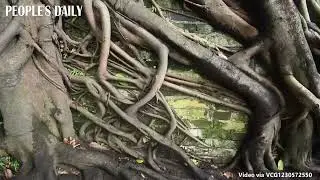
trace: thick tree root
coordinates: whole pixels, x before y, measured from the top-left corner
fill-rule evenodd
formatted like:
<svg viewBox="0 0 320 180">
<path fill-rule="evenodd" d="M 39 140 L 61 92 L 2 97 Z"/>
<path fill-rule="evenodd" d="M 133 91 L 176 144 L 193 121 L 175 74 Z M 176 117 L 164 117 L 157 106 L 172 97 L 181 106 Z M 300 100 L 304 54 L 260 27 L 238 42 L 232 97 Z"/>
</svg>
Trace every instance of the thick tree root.
<svg viewBox="0 0 320 180">
<path fill-rule="evenodd" d="M 235 13 L 225 4 L 223 0 L 193 0 L 190 2 L 194 2 L 201 5 L 199 8 L 199 6 L 195 6 L 194 3 L 188 3 L 191 1 L 185 1 L 188 7 L 192 9 L 196 12 L 200 14 L 207 19 L 213 24 L 216 25 L 221 28 L 226 30 L 236 36 L 245 40 L 249 40 L 255 38 L 258 34 L 258 30 L 254 27 L 249 24 Z"/>
<path fill-rule="evenodd" d="M 158 67 L 157 72 L 155 75 L 156 78 L 148 93 L 136 103 L 128 108 L 127 109 L 126 111 L 129 116 L 136 117 L 138 110 L 142 107 L 152 99 L 154 98 L 157 92 L 163 84 L 167 69 L 168 63 L 168 57 L 169 51 L 167 47 L 151 34 L 150 33 L 129 21 L 124 19 L 123 17 L 118 16 L 122 24 L 131 30 L 136 34 L 141 37 L 145 39 L 146 43 L 148 44 L 157 52 L 159 59 Z"/>
<path fill-rule="evenodd" d="M 273 158 L 272 154 L 272 143 L 280 128 L 280 124 L 279 117 L 277 116 L 273 118 L 266 124 L 261 129 L 259 128 L 254 128 L 252 136 L 253 138 L 251 141 L 251 143 L 247 144 L 248 148 L 247 150 L 248 152 L 249 153 L 245 152 L 245 158 L 247 159 L 247 163 L 248 169 L 251 169 L 256 172 L 263 172 L 269 170 L 276 171 L 277 167 Z"/>
</svg>

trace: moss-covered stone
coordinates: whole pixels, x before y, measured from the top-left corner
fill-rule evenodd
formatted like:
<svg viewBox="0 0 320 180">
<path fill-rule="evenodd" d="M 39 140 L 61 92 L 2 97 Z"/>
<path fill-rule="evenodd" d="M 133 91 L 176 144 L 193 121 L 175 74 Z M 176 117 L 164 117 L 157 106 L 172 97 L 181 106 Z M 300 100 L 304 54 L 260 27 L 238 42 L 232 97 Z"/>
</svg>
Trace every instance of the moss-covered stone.
<svg viewBox="0 0 320 180">
<path fill-rule="evenodd" d="M 200 157 L 207 157 L 203 159 L 215 158 L 220 157 L 219 161 L 214 162 L 222 162 L 216 165 L 221 165 L 225 163 L 232 158 L 236 151 L 242 138 L 246 131 L 246 119 L 244 115 L 230 110 L 226 110 L 216 109 L 214 104 L 195 98 L 188 96 L 166 96 L 167 101 L 181 119 L 187 123 L 190 127 L 188 131 L 194 136 L 199 138 L 208 145 L 211 147 L 209 148 L 203 148 L 187 141 L 185 141 L 181 144 L 188 150 Z"/>
<path fill-rule="evenodd" d="M 231 118 L 231 114 L 233 114 L 229 111 L 215 111 L 213 115 L 214 117 L 220 120 L 229 120 Z"/>
</svg>

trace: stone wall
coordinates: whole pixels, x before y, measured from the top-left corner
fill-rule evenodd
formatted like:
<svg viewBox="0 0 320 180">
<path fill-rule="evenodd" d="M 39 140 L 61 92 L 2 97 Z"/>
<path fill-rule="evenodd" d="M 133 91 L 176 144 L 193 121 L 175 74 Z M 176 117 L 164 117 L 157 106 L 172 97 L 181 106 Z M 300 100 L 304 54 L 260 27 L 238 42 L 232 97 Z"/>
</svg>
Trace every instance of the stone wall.
<svg viewBox="0 0 320 180">
<path fill-rule="evenodd" d="M 244 114 L 222 106 L 194 97 L 170 90 L 164 89 L 165 96 L 169 104 L 176 114 L 188 127 L 188 131 L 194 136 L 198 138 L 209 147 L 204 147 L 194 141 L 190 138 L 184 139 L 183 142 L 177 142 L 189 152 L 202 159 L 202 160 L 214 162 L 215 166 L 225 165 L 235 154 L 246 131 L 247 116 Z M 169 69 L 170 73 L 175 74 L 179 74 L 185 77 L 191 77 L 196 81 L 210 83 L 192 70 L 182 70 L 177 67 L 174 69 Z M 211 94 L 211 96 L 215 96 L 215 94 Z"/>
</svg>

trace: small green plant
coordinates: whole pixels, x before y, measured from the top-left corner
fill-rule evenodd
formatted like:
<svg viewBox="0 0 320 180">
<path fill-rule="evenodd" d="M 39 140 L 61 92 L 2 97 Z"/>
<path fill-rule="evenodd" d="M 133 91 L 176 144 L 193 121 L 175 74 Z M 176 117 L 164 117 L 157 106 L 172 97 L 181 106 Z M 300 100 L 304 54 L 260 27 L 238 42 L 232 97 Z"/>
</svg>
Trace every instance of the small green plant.
<svg viewBox="0 0 320 180">
<path fill-rule="evenodd" d="M 144 162 L 144 160 L 142 159 L 136 159 L 136 163 L 139 164 L 143 164 Z"/>
<path fill-rule="evenodd" d="M 83 76 L 86 74 L 84 72 L 76 68 L 72 68 L 68 69 L 71 75 L 74 76 Z"/>
<path fill-rule="evenodd" d="M 0 157 L 0 172 L 3 173 L 3 172 L 7 167 L 7 169 L 11 169 L 13 172 L 17 172 L 19 170 L 20 166 L 20 162 L 17 160 L 9 156 L 2 156 L 4 157 Z"/>
<path fill-rule="evenodd" d="M 278 169 L 279 171 L 283 171 L 284 169 L 284 162 L 280 159 L 278 162 Z"/>
</svg>

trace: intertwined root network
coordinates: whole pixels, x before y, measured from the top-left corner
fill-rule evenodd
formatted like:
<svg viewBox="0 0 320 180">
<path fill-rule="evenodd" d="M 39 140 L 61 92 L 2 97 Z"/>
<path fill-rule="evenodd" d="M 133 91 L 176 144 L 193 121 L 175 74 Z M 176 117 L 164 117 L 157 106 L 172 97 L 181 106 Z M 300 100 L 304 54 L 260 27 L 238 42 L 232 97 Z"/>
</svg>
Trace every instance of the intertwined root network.
<svg viewBox="0 0 320 180">
<path fill-rule="evenodd" d="M 180 119 L 169 105 L 161 91 L 163 87 L 246 113 L 250 118 L 248 134 L 230 167 L 241 159 L 247 170 L 256 172 L 277 170 L 273 152 L 276 146 L 280 147 L 278 139 L 281 124 L 285 124 L 284 131 L 291 128 L 284 138 L 283 156 L 287 165 L 295 169 L 318 171 L 308 163 L 311 149 L 312 121 L 318 116 L 311 116 L 310 112 L 319 113 L 319 76 L 313 56 L 319 56 L 320 31 L 309 12 L 311 8 L 315 17 L 319 17 L 319 2 L 302 0 L 298 2 L 277 0 L 267 0 L 243 5 L 231 0 L 184 0 L 184 6 L 190 11 L 194 11 L 194 18 L 207 20 L 211 24 L 229 33 L 243 43 L 247 47 L 237 52 L 229 48 L 213 44 L 202 38 L 175 26 L 164 15 L 162 7 L 153 0 L 147 1 L 155 8 L 155 14 L 144 5 L 144 1 L 122 0 L 71 0 L 67 2 L 83 6 L 86 22 L 90 28 L 76 26 L 73 21 L 64 22 L 62 18 L 42 17 L 8 17 L 1 14 L 0 35 L 0 57 L 2 64 L 0 68 L 0 108 L 4 121 L 5 135 L 2 146 L 7 152 L 22 161 L 21 178 L 27 176 L 39 179 L 57 179 L 55 170 L 57 165 L 68 165 L 83 171 L 85 178 L 90 179 L 94 173 L 97 179 L 107 175 L 125 179 L 142 178 L 134 172 L 139 171 L 155 179 L 176 179 L 191 178 L 181 170 L 188 169 L 196 179 L 208 179 L 216 176 L 211 172 L 205 172 L 194 164 L 191 157 L 174 141 L 175 133 L 179 132 L 203 146 L 208 146 L 188 132 L 186 124 Z M 195 68 L 215 82 L 223 86 L 199 83 L 167 72 L 169 59 Z M 122 152 L 132 157 L 145 160 L 146 166 L 129 162 L 122 163 L 112 157 L 102 144 L 107 145 L 116 151 Z M 51 6 L 60 4 L 60 1 L 25 0 L 16 2 L 18 5 Z M 260 58 L 267 75 L 262 75 L 256 72 L 249 63 L 252 58 Z M 85 120 L 76 134 L 70 108 L 81 115 Z M 75 40 L 66 33 L 65 23 L 78 29 L 83 39 Z M 181 163 L 158 155 L 162 146 L 176 154 Z M 155 64 L 147 64 L 139 55 L 142 50 L 154 53 L 156 60 Z M 168 127 L 163 131 L 151 128 L 154 121 L 161 121 Z M 258 23 L 253 15 L 257 9 L 263 17 Z M 93 109 L 82 101 L 84 96 L 89 97 L 89 104 L 95 104 Z M 292 122 L 280 121 L 288 113 Z M 212 96 L 212 92 L 219 92 L 220 99 Z M 10 3 L 1 2 L 0 8 Z M 247 12 L 252 5 L 256 9 Z M 297 137 L 300 142 L 292 143 Z M 170 171 L 173 167 L 177 172 Z"/>
</svg>

